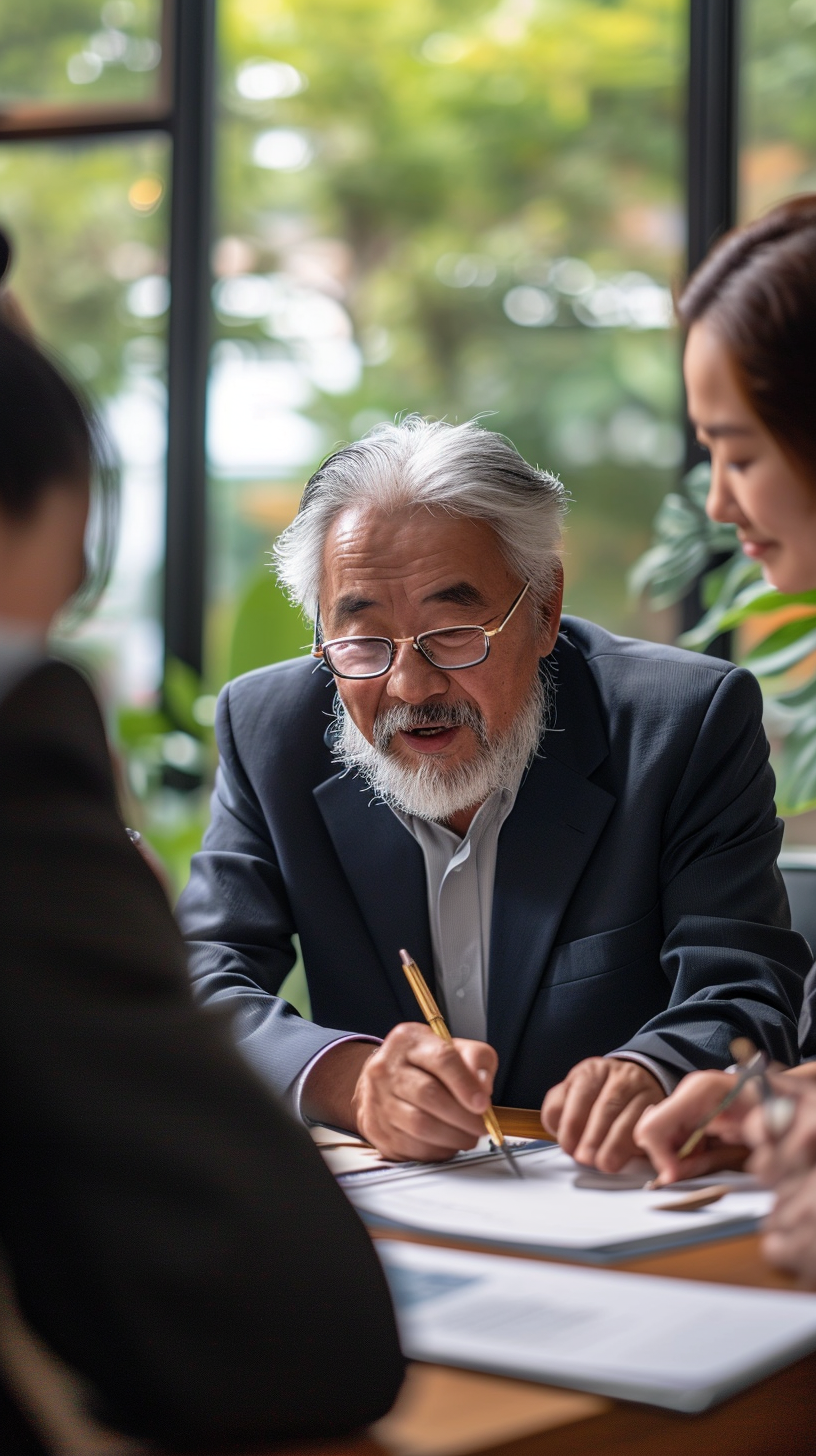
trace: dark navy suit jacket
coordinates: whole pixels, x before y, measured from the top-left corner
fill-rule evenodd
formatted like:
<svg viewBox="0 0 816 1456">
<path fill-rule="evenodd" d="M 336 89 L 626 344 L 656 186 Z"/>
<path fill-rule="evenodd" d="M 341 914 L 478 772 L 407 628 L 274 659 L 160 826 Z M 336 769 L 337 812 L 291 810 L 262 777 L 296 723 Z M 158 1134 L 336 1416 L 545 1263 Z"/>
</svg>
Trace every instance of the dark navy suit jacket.
<svg viewBox="0 0 816 1456">
<path fill-rule="evenodd" d="M 556 714 L 499 835 L 489 968 L 488 1039 L 500 1055 L 495 1101 L 534 1107 L 579 1059 L 626 1047 L 656 1059 L 676 1073 L 730 1064 L 729 1040 L 744 1034 L 785 1064 L 798 1060 L 796 1026 L 810 956 L 806 942 L 791 930 L 786 893 L 775 864 L 781 838 L 757 684 L 749 673 L 718 660 L 609 634 L 584 620 L 565 618 L 549 665 L 556 682 Z M 352 775 L 339 772 L 327 737 L 334 681 L 306 659 L 259 670 L 229 684 L 220 697 L 217 727 L 221 756 L 209 827 L 178 909 L 200 998 L 231 1008 L 243 1052 L 271 1084 L 284 1093 L 317 1050 L 345 1031 L 383 1036 L 399 1021 L 421 1019 L 400 965 L 398 949 L 406 944 L 430 979 L 432 959 L 423 855 L 409 831 Z M 292 934 L 300 938 L 315 1024 L 307 1023 L 275 995 L 293 962 Z"/>
</svg>

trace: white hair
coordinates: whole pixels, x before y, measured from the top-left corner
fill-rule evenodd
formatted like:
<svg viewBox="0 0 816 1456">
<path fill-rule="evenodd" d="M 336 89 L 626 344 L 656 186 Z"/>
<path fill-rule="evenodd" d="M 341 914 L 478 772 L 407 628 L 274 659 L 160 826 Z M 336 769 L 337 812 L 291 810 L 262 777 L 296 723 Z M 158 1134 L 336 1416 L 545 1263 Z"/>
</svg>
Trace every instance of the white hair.
<svg viewBox="0 0 816 1456">
<path fill-rule="evenodd" d="M 335 518 L 345 509 L 364 505 L 389 514 L 416 506 L 485 521 L 495 530 L 508 565 L 524 580 L 531 580 L 531 595 L 541 608 L 549 600 L 555 581 L 566 495 L 558 478 L 527 463 L 509 440 L 471 421 L 459 426 L 411 415 L 397 423 L 379 425 L 360 441 L 341 447 L 322 464 L 307 484 L 296 516 L 273 547 L 279 578 L 293 600 L 314 620 L 317 611 L 326 537 Z"/>
</svg>

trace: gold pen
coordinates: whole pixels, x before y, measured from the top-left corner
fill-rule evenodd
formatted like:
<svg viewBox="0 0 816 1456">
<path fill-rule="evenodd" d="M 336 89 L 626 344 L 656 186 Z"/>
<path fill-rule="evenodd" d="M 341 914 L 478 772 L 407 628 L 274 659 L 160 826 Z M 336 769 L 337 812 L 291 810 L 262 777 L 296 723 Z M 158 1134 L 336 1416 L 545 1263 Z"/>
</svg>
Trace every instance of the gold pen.
<svg viewBox="0 0 816 1456">
<path fill-rule="evenodd" d="M 440 1010 L 431 993 L 417 964 L 405 949 L 400 949 L 400 956 L 405 974 L 424 1017 L 431 1030 L 441 1039 L 449 1043 L 453 1040 L 449 1030 Z M 502 1152 L 515 1176 L 521 1178 L 522 1174 L 506 1143 L 493 1108 L 490 1104 L 482 1115 L 485 1128 L 495 1146 Z"/>
</svg>

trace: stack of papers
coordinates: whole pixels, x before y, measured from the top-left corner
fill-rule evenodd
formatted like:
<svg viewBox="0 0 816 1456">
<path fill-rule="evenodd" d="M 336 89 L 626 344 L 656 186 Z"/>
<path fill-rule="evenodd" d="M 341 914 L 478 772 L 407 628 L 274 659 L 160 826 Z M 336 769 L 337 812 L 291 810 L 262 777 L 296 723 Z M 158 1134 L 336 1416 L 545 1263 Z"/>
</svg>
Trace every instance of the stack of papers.
<svg viewBox="0 0 816 1456">
<path fill-rule="evenodd" d="M 599 1263 L 709 1239 L 726 1237 L 752 1231 L 769 1211 L 774 1197 L 743 1174 L 718 1174 L 715 1181 L 731 1190 L 714 1204 L 694 1210 L 666 1211 L 664 1206 L 713 1180 L 692 1180 L 656 1191 L 644 1187 L 646 1171 L 634 1178 L 607 1177 L 581 1167 L 555 1145 L 528 1144 L 513 1149 L 523 1175 L 518 1181 L 496 1152 L 461 1154 L 449 1163 L 395 1165 L 349 1173 L 338 1180 L 366 1222 L 373 1227 L 416 1232 L 510 1250 Z"/>
<path fill-rule="evenodd" d="M 584 1269 L 379 1240 L 377 1246 L 394 1298 L 403 1350 L 410 1358 L 524 1378 L 690 1412 L 701 1411 L 816 1348 L 816 1295 L 736 1288 L 595 1269 Z"/>
</svg>

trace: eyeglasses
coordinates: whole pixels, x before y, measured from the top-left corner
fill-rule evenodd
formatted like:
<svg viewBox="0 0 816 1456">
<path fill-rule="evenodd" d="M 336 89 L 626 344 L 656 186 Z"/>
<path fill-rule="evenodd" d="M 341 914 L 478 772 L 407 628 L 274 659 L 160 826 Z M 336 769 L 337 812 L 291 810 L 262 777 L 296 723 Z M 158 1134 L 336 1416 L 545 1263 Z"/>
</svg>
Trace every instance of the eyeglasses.
<svg viewBox="0 0 816 1456">
<path fill-rule="evenodd" d="M 386 674 L 392 666 L 397 647 L 409 643 L 434 666 L 447 671 L 457 671 L 480 664 L 488 657 L 491 639 L 503 631 L 532 584 L 528 579 L 497 628 L 488 631 L 481 625 L 454 627 L 425 632 L 416 636 L 393 640 L 386 637 L 370 636 L 355 636 L 319 643 L 319 612 L 316 621 L 312 655 L 321 658 L 336 677 L 355 679 L 375 678 Z"/>
</svg>

